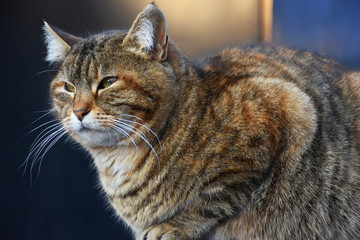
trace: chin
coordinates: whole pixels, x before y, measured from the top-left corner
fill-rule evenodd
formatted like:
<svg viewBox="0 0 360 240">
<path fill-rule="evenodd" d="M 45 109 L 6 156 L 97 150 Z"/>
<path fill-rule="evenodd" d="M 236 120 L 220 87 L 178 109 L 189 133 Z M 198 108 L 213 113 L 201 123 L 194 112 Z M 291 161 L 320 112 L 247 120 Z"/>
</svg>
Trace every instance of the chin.
<svg viewBox="0 0 360 240">
<path fill-rule="evenodd" d="M 84 130 L 76 131 L 72 132 L 72 137 L 77 141 L 84 146 L 91 147 L 110 147 L 117 146 L 123 142 L 125 140 L 123 136 L 114 133 L 109 131 L 103 131 L 87 129 L 82 129 Z"/>
</svg>

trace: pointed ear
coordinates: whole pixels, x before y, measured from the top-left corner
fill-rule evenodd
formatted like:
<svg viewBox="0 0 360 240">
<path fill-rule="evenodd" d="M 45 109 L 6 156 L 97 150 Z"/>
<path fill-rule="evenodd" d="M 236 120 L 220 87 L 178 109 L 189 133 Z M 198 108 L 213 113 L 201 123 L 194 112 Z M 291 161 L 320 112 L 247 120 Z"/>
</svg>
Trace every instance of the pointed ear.
<svg viewBox="0 0 360 240">
<path fill-rule="evenodd" d="M 167 25 L 165 17 L 161 11 L 156 5 L 152 3 L 147 6 L 137 17 L 128 33 L 123 42 L 123 46 L 127 46 L 131 49 L 135 49 L 139 53 L 149 55 L 154 58 L 160 61 L 164 61 L 167 57 L 168 43 L 167 29 Z"/>
<path fill-rule="evenodd" d="M 70 51 L 72 46 L 78 42 L 82 40 L 82 38 L 76 37 L 61 30 L 48 24 L 48 23 L 44 21 L 44 27 L 43 25 L 44 35 L 44 40 L 47 47 L 47 51 L 46 60 L 47 61 L 51 63 L 58 63 L 62 61 Z"/>
</svg>

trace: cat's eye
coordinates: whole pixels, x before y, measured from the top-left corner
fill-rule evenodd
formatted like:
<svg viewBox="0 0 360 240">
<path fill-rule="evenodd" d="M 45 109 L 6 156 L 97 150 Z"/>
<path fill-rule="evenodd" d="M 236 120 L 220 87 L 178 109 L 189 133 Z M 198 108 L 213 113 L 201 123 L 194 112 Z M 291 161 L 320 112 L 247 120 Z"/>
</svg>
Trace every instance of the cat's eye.
<svg viewBox="0 0 360 240">
<path fill-rule="evenodd" d="M 108 87 L 118 80 L 118 78 L 116 77 L 110 76 L 112 77 L 105 77 L 100 83 L 98 87 L 98 90 L 107 88 Z"/>
<path fill-rule="evenodd" d="M 75 92 L 75 88 L 72 84 L 66 83 L 64 85 L 64 89 L 69 92 Z"/>
</svg>

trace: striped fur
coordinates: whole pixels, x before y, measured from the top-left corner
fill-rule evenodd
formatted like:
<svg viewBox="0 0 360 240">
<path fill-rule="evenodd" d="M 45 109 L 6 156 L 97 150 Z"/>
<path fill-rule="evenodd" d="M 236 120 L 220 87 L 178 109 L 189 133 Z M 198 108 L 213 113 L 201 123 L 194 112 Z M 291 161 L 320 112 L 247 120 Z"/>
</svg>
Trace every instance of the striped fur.
<svg viewBox="0 0 360 240">
<path fill-rule="evenodd" d="M 62 61 L 57 75 L 51 84 L 52 103 L 57 116 L 72 137 L 91 153 L 99 174 L 99 178 L 107 198 L 118 215 L 133 231 L 137 239 L 360 239 L 360 155 L 359 140 L 360 74 L 348 72 L 346 68 L 331 60 L 306 52 L 264 45 L 225 50 L 217 55 L 208 58 L 198 65 L 192 64 L 182 56 L 172 42 L 167 40 L 165 18 L 157 7 L 151 3 L 138 17 L 130 31 L 114 31 L 95 35 L 72 44 Z M 108 79 L 118 79 L 106 86 Z M 76 111 L 82 111 L 81 119 Z"/>
</svg>

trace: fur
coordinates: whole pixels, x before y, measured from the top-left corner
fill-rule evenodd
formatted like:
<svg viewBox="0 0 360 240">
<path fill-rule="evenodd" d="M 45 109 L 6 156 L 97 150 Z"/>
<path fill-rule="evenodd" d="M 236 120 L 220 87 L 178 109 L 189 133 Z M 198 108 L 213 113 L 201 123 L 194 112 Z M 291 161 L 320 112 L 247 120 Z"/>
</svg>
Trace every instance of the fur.
<svg viewBox="0 0 360 240">
<path fill-rule="evenodd" d="M 189 62 L 168 38 L 166 21 L 161 11 L 151 3 L 137 18 L 129 31 L 106 32 L 72 42 L 68 51 L 55 31 L 45 28 L 48 47 L 48 61 L 60 62 L 58 75 L 52 81 L 50 89 L 54 111 L 68 133 L 92 155 L 99 174 L 100 181 L 108 200 L 117 214 L 133 231 L 136 239 L 326 239 L 360 239 L 360 143 L 359 138 L 360 76 L 332 60 L 307 52 L 266 45 L 250 46 L 239 49 L 228 49 L 196 65 Z"/>
<path fill-rule="evenodd" d="M 55 33 L 52 29 L 47 22 L 44 22 L 44 28 L 43 26 L 44 33 L 44 37 L 47 48 L 47 52 L 46 59 L 49 62 L 61 62 L 65 57 L 70 50 L 70 46 Z"/>
</svg>

